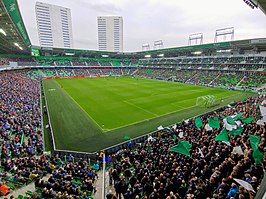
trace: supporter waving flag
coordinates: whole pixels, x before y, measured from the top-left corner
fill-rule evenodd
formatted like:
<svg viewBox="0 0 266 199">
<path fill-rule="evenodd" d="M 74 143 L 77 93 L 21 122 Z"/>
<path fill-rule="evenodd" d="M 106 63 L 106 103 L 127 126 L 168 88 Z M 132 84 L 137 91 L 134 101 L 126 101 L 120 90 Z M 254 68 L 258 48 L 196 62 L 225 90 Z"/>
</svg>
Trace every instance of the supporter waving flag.
<svg viewBox="0 0 266 199">
<path fill-rule="evenodd" d="M 169 149 L 171 151 L 179 153 L 190 157 L 190 150 L 192 146 L 193 145 L 189 144 L 186 140 L 179 140 L 177 145 L 174 146 Z"/>
<path fill-rule="evenodd" d="M 21 146 L 23 144 L 25 139 L 25 135 L 23 131 L 21 138 L 21 144 L 20 142 Z"/>
</svg>

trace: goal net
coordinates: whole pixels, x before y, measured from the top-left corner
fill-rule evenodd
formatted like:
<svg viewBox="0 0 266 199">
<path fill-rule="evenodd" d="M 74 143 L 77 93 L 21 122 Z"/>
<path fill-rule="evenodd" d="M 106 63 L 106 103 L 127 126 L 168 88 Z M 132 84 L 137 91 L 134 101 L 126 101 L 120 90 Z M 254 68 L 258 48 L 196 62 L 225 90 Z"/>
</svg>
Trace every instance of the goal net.
<svg viewBox="0 0 266 199">
<path fill-rule="evenodd" d="M 208 95 L 204 96 L 201 96 L 197 98 L 196 105 L 202 107 L 206 107 L 213 106 L 217 101 L 217 97 L 213 95 Z"/>
</svg>

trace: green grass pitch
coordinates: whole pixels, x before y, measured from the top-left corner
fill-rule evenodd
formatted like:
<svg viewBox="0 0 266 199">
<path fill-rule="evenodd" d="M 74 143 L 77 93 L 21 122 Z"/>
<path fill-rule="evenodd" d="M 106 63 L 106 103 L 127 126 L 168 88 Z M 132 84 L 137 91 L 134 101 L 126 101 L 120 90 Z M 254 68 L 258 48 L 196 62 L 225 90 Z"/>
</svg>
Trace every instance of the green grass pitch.
<svg viewBox="0 0 266 199">
<path fill-rule="evenodd" d="M 223 98 L 223 102 L 220 106 L 227 104 L 235 100 L 240 100 L 252 94 L 213 88 L 147 79 L 142 78 L 120 77 L 108 77 L 104 78 L 59 79 L 43 81 L 44 88 L 57 149 L 92 152 L 126 141 L 122 138 L 126 135 L 132 138 L 154 131 L 161 125 L 166 126 L 174 123 L 212 110 L 219 107 L 208 108 L 196 107 L 196 100 L 198 96 L 215 95 L 219 99 Z"/>
</svg>

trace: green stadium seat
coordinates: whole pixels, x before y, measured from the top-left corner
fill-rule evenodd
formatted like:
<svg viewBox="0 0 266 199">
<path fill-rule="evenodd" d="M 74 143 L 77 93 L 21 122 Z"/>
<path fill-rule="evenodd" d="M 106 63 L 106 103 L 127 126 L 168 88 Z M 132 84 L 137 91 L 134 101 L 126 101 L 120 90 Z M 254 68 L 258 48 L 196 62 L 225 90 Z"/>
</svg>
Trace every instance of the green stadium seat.
<svg viewBox="0 0 266 199">
<path fill-rule="evenodd" d="M 18 199 L 23 199 L 25 197 L 22 195 L 18 195 Z"/>
<path fill-rule="evenodd" d="M 33 194 L 33 192 L 29 190 L 24 193 L 27 195 L 32 196 Z"/>
</svg>

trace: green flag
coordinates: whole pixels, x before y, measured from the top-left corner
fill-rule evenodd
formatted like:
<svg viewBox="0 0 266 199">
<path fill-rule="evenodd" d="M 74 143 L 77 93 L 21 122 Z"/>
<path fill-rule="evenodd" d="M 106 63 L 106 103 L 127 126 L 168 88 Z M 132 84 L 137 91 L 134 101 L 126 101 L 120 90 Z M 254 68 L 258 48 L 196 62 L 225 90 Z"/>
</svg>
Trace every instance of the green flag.
<svg viewBox="0 0 266 199">
<path fill-rule="evenodd" d="M 24 142 L 25 136 L 24 131 L 21 137 L 21 141 L 20 145 L 22 145 Z"/>
<path fill-rule="evenodd" d="M 228 124 L 232 125 L 236 125 L 235 120 L 231 117 L 227 117 L 226 119 Z"/>
<path fill-rule="evenodd" d="M 250 135 L 250 144 L 253 150 L 253 154 L 252 155 L 256 163 L 262 163 L 262 159 L 264 158 L 264 154 L 258 149 L 258 145 L 260 141 L 260 136 L 258 136 Z"/>
<path fill-rule="evenodd" d="M 180 142 L 187 148 L 189 149 L 192 148 L 192 144 L 190 144 L 185 140 L 181 140 Z"/>
<path fill-rule="evenodd" d="M 260 163 L 258 164 L 262 163 L 263 157 L 264 159 L 264 154 L 258 149 L 256 149 L 254 150 L 252 155 L 256 163 Z"/>
<path fill-rule="evenodd" d="M 230 135 L 234 136 L 241 135 L 241 134 L 243 131 L 244 130 L 240 127 L 236 128 L 238 129 L 232 129 L 232 132 L 231 130 Z"/>
<path fill-rule="evenodd" d="M 256 104 L 255 106 L 259 106 L 258 107 L 263 105 L 259 104 Z"/>
<path fill-rule="evenodd" d="M 195 119 L 195 124 L 197 128 L 201 128 L 203 125 L 202 121 L 200 117 L 199 117 Z"/>
<path fill-rule="evenodd" d="M 259 147 L 258 146 L 258 145 L 260 141 L 260 136 L 258 136 L 250 135 L 250 144 L 253 150 Z"/>
<path fill-rule="evenodd" d="M 186 141 L 184 140 L 179 140 L 177 145 L 174 146 L 169 149 L 171 151 L 179 153 L 190 157 L 190 148 L 193 146 Z"/>
<path fill-rule="evenodd" d="M 244 113 L 238 113 L 237 115 L 232 118 L 235 120 L 235 121 L 239 119 L 243 114 Z"/>
<path fill-rule="evenodd" d="M 125 135 L 124 138 L 125 140 L 129 140 L 131 138 L 127 135 Z"/>
<path fill-rule="evenodd" d="M 227 132 L 225 128 L 223 128 L 223 130 L 216 136 L 215 141 L 223 141 L 228 142 L 229 140 Z"/>
<path fill-rule="evenodd" d="M 220 125 L 218 117 L 213 117 L 215 118 L 209 118 L 208 121 L 210 127 L 215 128 L 220 128 Z"/>
<path fill-rule="evenodd" d="M 173 135 L 173 141 L 176 141 L 177 137 L 176 135 Z"/>
<path fill-rule="evenodd" d="M 254 119 L 255 121 L 255 118 L 254 117 L 250 117 L 248 118 L 240 118 L 240 120 L 247 124 L 251 123 Z"/>
</svg>

